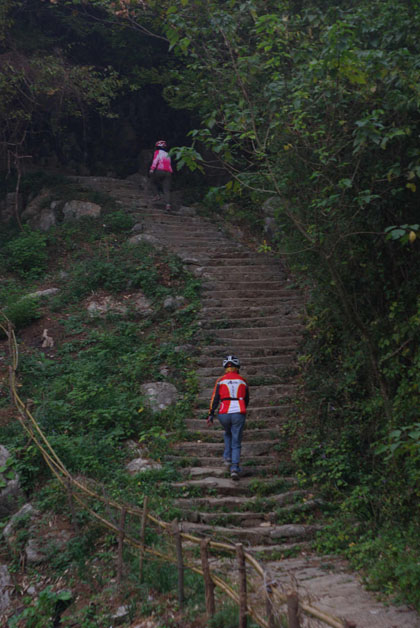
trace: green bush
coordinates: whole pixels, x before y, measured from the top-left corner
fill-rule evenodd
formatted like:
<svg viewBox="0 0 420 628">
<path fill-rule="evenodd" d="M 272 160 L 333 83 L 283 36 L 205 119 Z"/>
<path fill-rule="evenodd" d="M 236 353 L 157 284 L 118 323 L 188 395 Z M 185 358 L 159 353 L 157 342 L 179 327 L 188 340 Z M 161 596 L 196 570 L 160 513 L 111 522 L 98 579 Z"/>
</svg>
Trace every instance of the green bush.
<svg viewBox="0 0 420 628">
<path fill-rule="evenodd" d="M 42 316 L 39 306 L 39 300 L 36 298 L 24 297 L 12 303 L 11 303 L 4 308 L 4 313 L 13 324 L 16 330 L 22 329 Z"/>
<path fill-rule="evenodd" d="M 129 231 L 133 226 L 134 222 L 133 218 L 122 211 L 116 211 L 109 214 L 105 217 L 105 226 L 111 231 L 117 233 Z"/>
<path fill-rule="evenodd" d="M 10 270 L 15 272 L 21 277 L 33 278 L 38 277 L 46 270 L 48 261 L 47 242 L 47 236 L 37 231 L 33 231 L 26 225 L 21 234 L 16 238 L 7 243 L 4 248 L 4 255 L 6 267 Z"/>
</svg>

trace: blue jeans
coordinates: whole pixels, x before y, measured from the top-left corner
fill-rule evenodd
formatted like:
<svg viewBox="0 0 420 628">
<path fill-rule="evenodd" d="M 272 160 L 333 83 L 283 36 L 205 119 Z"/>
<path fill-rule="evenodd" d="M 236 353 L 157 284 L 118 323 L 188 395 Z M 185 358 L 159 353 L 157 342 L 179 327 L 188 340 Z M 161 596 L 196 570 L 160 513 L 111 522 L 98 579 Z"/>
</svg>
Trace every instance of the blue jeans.
<svg viewBox="0 0 420 628">
<path fill-rule="evenodd" d="M 244 429 L 246 415 L 241 413 L 233 413 L 229 414 L 219 414 L 218 418 L 224 430 L 224 441 L 225 447 L 223 456 L 225 460 L 231 460 L 231 470 L 240 471 L 239 467 L 243 429 Z"/>
</svg>

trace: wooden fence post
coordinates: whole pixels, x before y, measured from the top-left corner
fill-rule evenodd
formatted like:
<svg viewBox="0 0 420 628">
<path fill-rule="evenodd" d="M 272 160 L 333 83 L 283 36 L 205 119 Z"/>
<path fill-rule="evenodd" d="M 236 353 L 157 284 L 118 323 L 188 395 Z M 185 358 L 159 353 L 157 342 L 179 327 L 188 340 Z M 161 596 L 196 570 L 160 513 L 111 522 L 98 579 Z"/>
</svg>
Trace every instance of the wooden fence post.
<svg viewBox="0 0 420 628">
<path fill-rule="evenodd" d="M 118 542 L 117 577 L 117 584 L 119 588 L 121 584 L 123 566 L 123 545 L 125 534 L 125 524 L 127 512 L 126 508 L 122 508 L 120 518 L 119 531 Z"/>
<path fill-rule="evenodd" d="M 244 551 L 242 544 L 236 544 L 236 550 L 238 566 L 239 578 L 239 628 L 247 628 L 247 590 L 246 571 L 246 567 Z"/>
<path fill-rule="evenodd" d="M 214 584 L 212 580 L 209 566 L 208 553 L 208 549 L 209 539 L 203 538 L 200 543 L 200 549 L 201 561 L 203 573 L 205 588 L 206 612 L 210 617 L 214 616 L 215 612 Z"/>
<path fill-rule="evenodd" d="M 139 559 L 139 580 L 141 584 L 143 577 L 143 567 L 145 551 L 145 530 L 147 518 L 148 506 L 148 498 L 145 494 L 143 504 L 143 511 L 141 521 L 140 537 L 141 543 L 141 547 Z"/>
<path fill-rule="evenodd" d="M 275 620 L 273 604 L 272 589 L 271 585 L 267 583 L 266 588 L 266 609 L 268 628 L 275 628 Z"/>
<path fill-rule="evenodd" d="M 300 628 L 300 623 L 298 615 L 299 605 L 298 595 L 296 591 L 290 591 L 287 595 L 287 600 L 288 618 L 289 628 Z"/>
<path fill-rule="evenodd" d="M 185 600 L 184 591 L 184 567 L 182 549 L 182 540 L 180 532 L 179 525 L 178 521 L 175 519 L 172 523 L 172 533 L 174 536 L 176 551 L 177 560 L 178 576 L 178 600 L 180 609 L 182 608 Z"/>
</svg>

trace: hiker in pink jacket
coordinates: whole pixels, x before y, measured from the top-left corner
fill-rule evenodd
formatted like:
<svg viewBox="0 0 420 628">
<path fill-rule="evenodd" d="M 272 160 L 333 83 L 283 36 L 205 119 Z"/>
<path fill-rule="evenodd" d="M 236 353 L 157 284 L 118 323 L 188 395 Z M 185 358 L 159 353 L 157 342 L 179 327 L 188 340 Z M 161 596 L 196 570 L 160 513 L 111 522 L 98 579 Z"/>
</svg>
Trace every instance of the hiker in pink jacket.
<svg viewBox="0 0 420 628">
<path fill-rule="evenodd" d="M 166 141 L 160 140 L 155 143 L 155 150 L 152 163 L 149 170 L 152 188 L 155 195 L 152 200 L 155 201 L 160 200 L 160 189 L 162 189 L 165 203 L 167 211 L 171 209 L 170 198 L 170 191 L 172 172 L 171 158 L 168 154 Z"/>
</svg>

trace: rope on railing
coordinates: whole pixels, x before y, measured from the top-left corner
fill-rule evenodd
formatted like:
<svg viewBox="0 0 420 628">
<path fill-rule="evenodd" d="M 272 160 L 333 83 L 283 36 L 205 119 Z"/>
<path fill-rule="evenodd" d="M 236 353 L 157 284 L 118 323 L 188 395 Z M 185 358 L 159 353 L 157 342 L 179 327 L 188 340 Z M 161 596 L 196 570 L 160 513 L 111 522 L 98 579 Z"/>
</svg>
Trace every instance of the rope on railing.
<svg viewBox="0 0 420 628">
<path fill-rule="evenodd" d="M 18 411 L 18 420 L 23 428 L 36 445 L 52 473 L 67 491 L 71 485 L 72 496 L 80 505 L 87 512 L 102 525 L 131 546 L 168 563 L 177 563 L 176 558 L 151 547 L 127 534 L 121 534 L 121 528 L 96 512 L 85 500 L 90 498 L 116 510 L 121 514 L 133 516 L 146 519 L 161 529 L 171 542 L 175 538 L 170 523 L 165 522 L 144 509 L 136 508 L 129 504 L 123 504 L 103 496 L 90 488 L 71 475 L 48 440 L 28 407 L 21 399 L 17 391 L 18 346 L 12 324 L 1 310 L 0 315 L 4 322 L 0 322 L 0 328 L 7 336 L 10 355 L 9 376 L 9 385 L 12 401 Z M 276 582 L 268 582 L 267 573 L 260 563 L 250 554 L 244 550 L 243 559 L 262 580 L 264 592 L 269 607 L 274 600 L 281 605 L 287 604 L 288 596 L 278 590 Z M 308 615 L 321 621 L 332 628 L 344 628 L 346 623 L 339 619 L 303 602 L 299 602 L 299 608 Z M 239 606 L 244 603 L 240 595 L 225 581 L 214 573 L 211 573 L 211 581 Z M 246 601 L 246 613 L 262 628 L 270 628 L 272 621 L 267 622 L 256 608 Z M 215 541 L 209 538 L 206 545 L 215 551 L 237 554 L 237 546 Z M 179 538 L 199 546 L 204 539 L 179 531 Z M 192 562 L 184 562 L 185 567 L 205 578 L 204 570 Z"/>
</svg>

